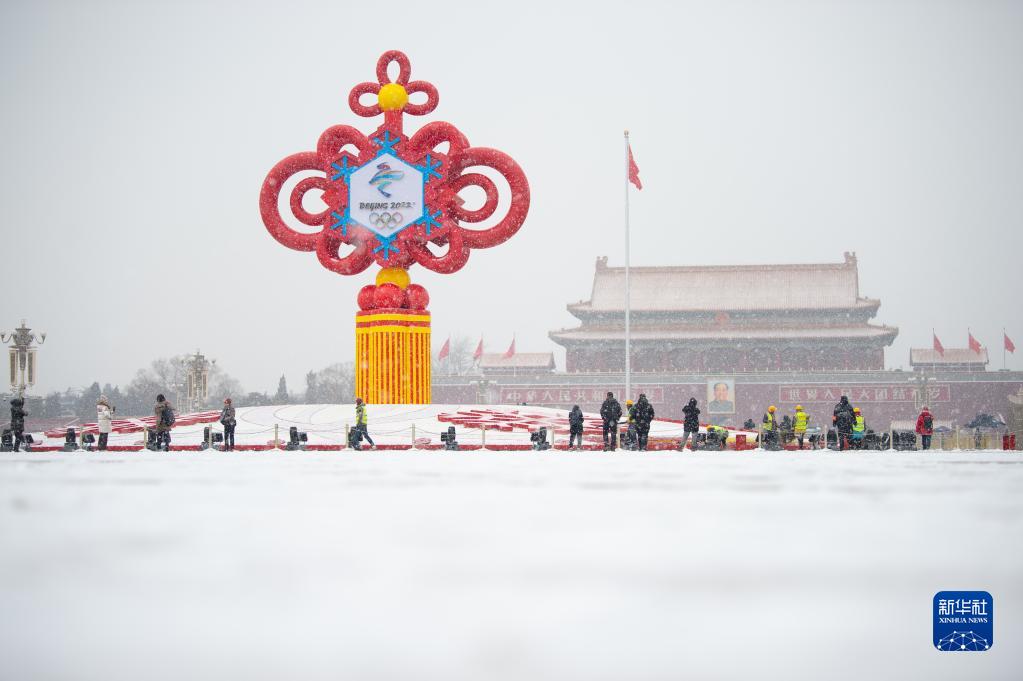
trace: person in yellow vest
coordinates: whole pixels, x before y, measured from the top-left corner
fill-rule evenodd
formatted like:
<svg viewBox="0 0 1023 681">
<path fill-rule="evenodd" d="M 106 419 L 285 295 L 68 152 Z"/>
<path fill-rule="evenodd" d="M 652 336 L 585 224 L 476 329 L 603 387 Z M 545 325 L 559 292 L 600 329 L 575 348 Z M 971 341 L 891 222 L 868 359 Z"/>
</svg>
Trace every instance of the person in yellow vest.
<svg viewBox="0 0 1023 681">
<path fill-rule="evenodd" d="M 777 444 L 777 426 L 775 418 L 776 407 L 771 404 L 763 418 L 762 425 L 763 436 L 764 441 L 762 445 L 765 449 L 770 448 L 776 448 Z"/>
<path fill-rule="evenodd" d="M 857 449 L 862 449 L 866 430 L 865 424 L 865 420 L 861 413 L 860 408 L 857 407 L 853 409 L 854 415 L 854 420 L 852 428 L 852 448 Z"/>
<path fill-rule="evenodd" d="M 803 409 L 802 405 L 798 405 L 794 408 L 796 409 L 793 419 L 793 430 L 798 442 L 799 449 L 802 450 L 804 446 L 804 438 L 806 433 L 809 417 Z"/>
<path fill-rule="evenodd" d="M 356 423 L 355 428 L 359 435 L 370 444 L 371 449 L 376 449 L 375 444 L 368 432 L 367 419 L 365 405 L 361 398 L 357 398 L 355 409 Z"/>
<path fill-rule="evenodd" d="M 626 432 L 620 439 L 624 448 L 628 450 L 633 450 L 637 449 L 637 443 L 638 435 L 636 426 L 634 421 L 633 406 L 633 401 L 629 398 L 626 402 L 625 413 L 627 420 Z"/>
<path fill-rule="evenodd" d="M 726 449 L 729 435 L 728 429 L 722 426 L 714 425 L 707 425 L 707 439 L 708 449 L 716 444 L 718 449 L 722 451 Z"/>
</svg>

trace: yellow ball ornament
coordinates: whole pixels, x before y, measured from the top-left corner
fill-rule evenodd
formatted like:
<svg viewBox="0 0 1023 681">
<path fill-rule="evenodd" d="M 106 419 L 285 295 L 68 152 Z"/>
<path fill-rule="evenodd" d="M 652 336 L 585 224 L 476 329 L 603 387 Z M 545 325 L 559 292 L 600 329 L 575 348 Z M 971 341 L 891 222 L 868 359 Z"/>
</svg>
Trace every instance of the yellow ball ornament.
<svg viewBox="0 0 1023 681">
<path fill-rule="evenodd" d="M 381 110 L 386 111 L 390 111 L 401 110 L 408 102 L 409 97 L 407 92 L 403 86 L 397 83 L 389 83 L 381 86 L 378 96 L 378 100 Z"/>
<path fill-rule="evenodd" d="M 381 269 L 377 275 L 376 280 L 376 285 L 379 286 L 386 283 L 394 284 L 403 290 L 410 284 L 410 278 L 408 272 L 402 268 L 391 267 Z"/>
</svg>

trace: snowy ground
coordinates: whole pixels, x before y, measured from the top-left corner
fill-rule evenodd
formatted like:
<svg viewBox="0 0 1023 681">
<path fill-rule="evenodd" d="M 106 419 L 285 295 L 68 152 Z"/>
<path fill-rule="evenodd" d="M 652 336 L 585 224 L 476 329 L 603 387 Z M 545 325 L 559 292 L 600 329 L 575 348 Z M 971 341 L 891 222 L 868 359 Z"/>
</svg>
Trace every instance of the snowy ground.
<svg viewBox="0 0 1023 681">
<path fill-rule="evenodd" d="M 1023 456 L 1017 453 L 628 453 L 375 451 L 345 452 L 0 453 L 0 679 L 148 679 L 559 679 L 1011 679 L 1023 670 Z M 943 589 L 986 589 L 995 597 L 994 646 L 985 653 L 940 653 L 931 647 L 931 598 Z"/>
</svg>

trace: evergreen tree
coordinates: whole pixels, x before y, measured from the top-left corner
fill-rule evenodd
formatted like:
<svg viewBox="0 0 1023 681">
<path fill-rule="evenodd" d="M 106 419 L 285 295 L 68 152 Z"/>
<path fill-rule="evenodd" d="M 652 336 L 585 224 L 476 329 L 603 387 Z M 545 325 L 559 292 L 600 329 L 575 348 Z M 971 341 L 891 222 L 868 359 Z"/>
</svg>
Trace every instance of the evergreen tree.
<svg viewBox="0 0 1023 681">
<path fill-rule="evenodd" d="M 279 383 L 277 391 L 274 397 L 274 404 L 288 404 L 290 400 L 287 388 L 286 379 L 284 375 L 279 378 Z"/>
</svg>

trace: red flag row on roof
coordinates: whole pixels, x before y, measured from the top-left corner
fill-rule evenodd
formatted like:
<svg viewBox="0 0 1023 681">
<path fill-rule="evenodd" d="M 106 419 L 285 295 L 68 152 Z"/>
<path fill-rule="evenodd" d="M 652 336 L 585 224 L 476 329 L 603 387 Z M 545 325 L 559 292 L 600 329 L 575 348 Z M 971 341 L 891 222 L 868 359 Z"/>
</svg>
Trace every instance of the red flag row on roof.
<svg viewBox="0 0 1023 681">
<path fill-rule="evenodd" d="M 439 361 L 445 360 L 450 354 L 450 337 L 448 337 L 438 353 L 437 357 Z M 479 361 L 483 355 L 483 339 L 482 336 L 473 354 L 474 361 Z M 508 349 L 503 355 L 504 358 L 512 358 L 516 353 L 514 336 Z"/>
<path fill-rule="evenodd" d="M 968 347 L 975 353 L 980 354 L 982 349 L 980 342 L 972 335 L 972 331 L 968 329 Z M 1015 352 L 1015 346 L 1013 342 L 1003 329 L 1003 346 L 1005 350 L 1011 353 Z M 933 343 L 933 348 L 939 355 L 944 356 L 944 347 L 932 329 Z"/>
</svg>

